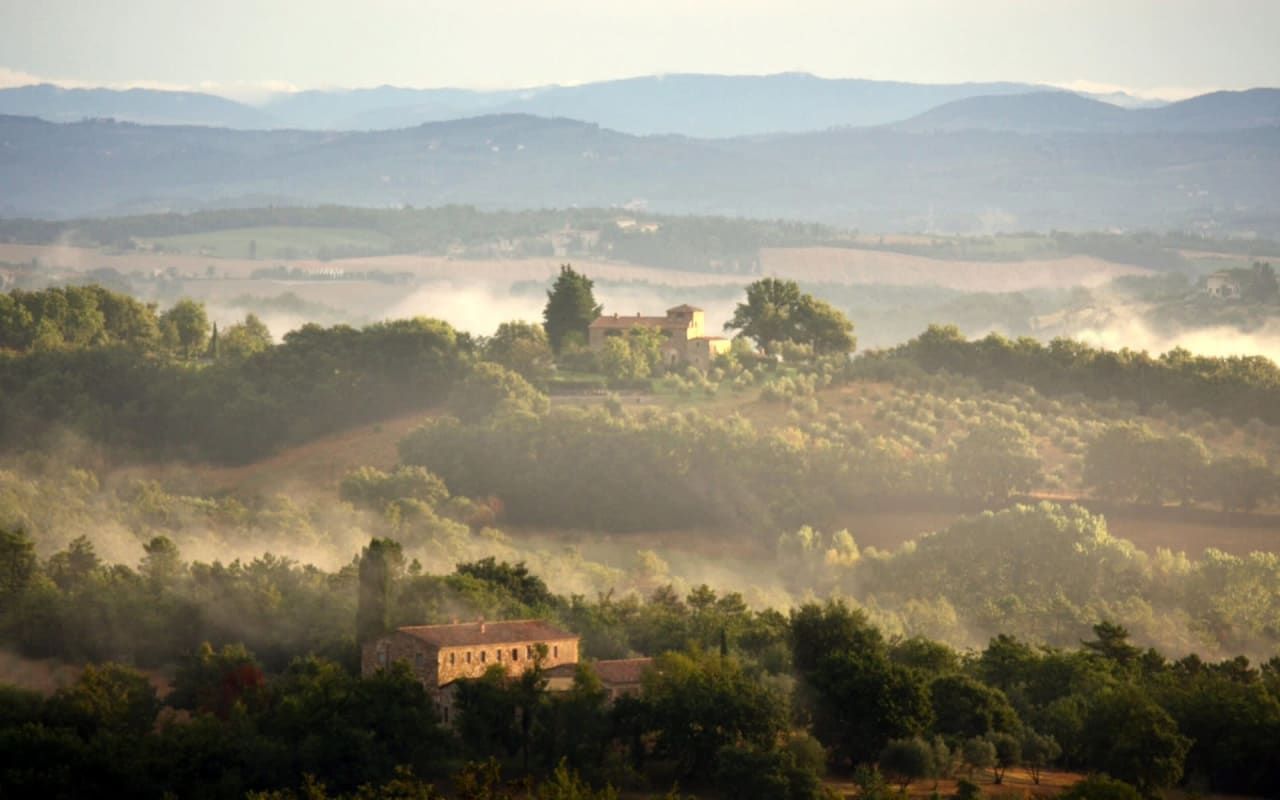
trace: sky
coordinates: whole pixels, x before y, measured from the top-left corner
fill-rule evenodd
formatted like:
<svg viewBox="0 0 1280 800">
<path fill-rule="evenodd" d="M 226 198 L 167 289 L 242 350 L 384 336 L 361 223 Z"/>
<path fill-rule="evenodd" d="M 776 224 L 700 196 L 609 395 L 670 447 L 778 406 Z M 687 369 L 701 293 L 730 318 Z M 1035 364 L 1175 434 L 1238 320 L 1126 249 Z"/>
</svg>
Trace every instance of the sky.
<svg viewBox="0 0 1280 800">
<path fill-rule="evenodd" d="M 508 88 L 575 83 L 666 73 L 757 74 L 807 71 L 821 76 L 946 83 L 1000 80 L 1050 84 L 1088 91 L 1118 89 L 1170 100 L 1214 89 L 1280 85 L 1280 0 L 733 0 L 201 0 L 0 0 L 0 86 L 49 81 L 71 86 L 98 85 L 197 89 L 249 100 L 280 90 L 391 85 L 422 87 Z"/>
</svg>

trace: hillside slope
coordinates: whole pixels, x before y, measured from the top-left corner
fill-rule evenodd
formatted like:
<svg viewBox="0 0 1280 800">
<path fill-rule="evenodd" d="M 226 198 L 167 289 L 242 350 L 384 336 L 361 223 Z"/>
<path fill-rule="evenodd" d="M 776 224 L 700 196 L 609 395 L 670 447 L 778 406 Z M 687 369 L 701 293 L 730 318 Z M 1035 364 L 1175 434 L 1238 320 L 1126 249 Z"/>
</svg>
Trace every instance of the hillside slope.
<svg viewBox="0 0 1280 800">
<path fill-rule="evenodd" d="M 831 127 L 877 125 L 905 118 L 958 98 L 1034 91 L 1037 87 L 1020 83 L 925 84 L 851 79 L 826 79 L 801 72 L 755 76 L 675 74 L 508 92 L 462 93 L 456 90 L 423 90 L 418 103 L 391 104 L 333 120 L 333 127 L 353 129 L 381 129 L 403 127 L 479 113 L 515 113 L 578 119 L 635 135 L 672 134 L 705 138 L 715 138 L 819 130 Z M 348 101 L 347 97 L 329 97 L 338 106 Z"/>
<path fill-rule="evenodd" d="M 1027 133 L 1204 133 L 1280 127 L 1280 89 L 1261 88 L 1238 92 L 1216 92 L 1155 108 L 1125 108 L 1063 91 L 1051 91 L 970 97 L 945 104 L 891 126 L 898 130 L 919 132 L 1004 131 Z"/>
<path fill-rule="evenodd" d="M 27 115 L 53 121 L 105 118 L 159 125 L 204 125 L 248 129 L 291 128 L 318 130 L 388 130 L 485 114 L 514 113 L 571 117 L 637 135 L 671 133 L 699 137 L 728 137 L 784 131 L 804 131 L 839 126 L 883 124 L 918 114 L 934 106 L 965 97 L 1032 91 L 1038 87 L 1021 83 L 924 84 L 850 79 L 826 79 L 803 73 L 745 76 L 682 74 L 640 77 L 567 86 L 543 86 L 509 90 L 421 89 L 391 86 L 303 91 L 278 95 L 259 108 L 207 94 L 146 89 L 65 89 L 50 85 L 0 89 L 0 114 Z"/>
<path fill-rule="evenodd" d="M 398 464 L 397 443 L 413 429 L 432 416 L 432 413 L 415 412 L 381 422 L 322 437 L 284 450 L 267 458 L 243 466 L 233 467 L 193 464 L 165 463 L 126 468 L 115 476 L 125 480 L 136 477 L 157 480 L 201 494 L 231 492 L 243 495 L 267 495 L 279 492 L 317 491 L 334 492 L 343 476 L 353 469 L 368 466 L 386 470 Z"/>
<path fill-rule="evenodd" d="M 976 131 L 935 134 L 876 128 L 734 140 L 698 140 L 669 136 L 636 137 L 573 120 L 500 115 L 371 133 L 249 132 L 193 127 L 152 127 L 100 121 L 57 125 L 28 118 L 0 117 L 0 186 L 5 186 L 0 215 L 61 217 L 243 205 L 246 198 L 285 198 L 299 205 L 327 203 L 372 206 L 471 204 L 485 208 L 604 207 L 640 205 L 664 212 L 814 220 L 867 230 L 982 230 L 1240 227 L 1268 236 L 1280 229 L 1280 136 L 1266 128 L 1219 133 L 1046 134 Z"/>
<path fill-rule="evenodd" d="M 120 121 L 159 125 L 193 125 L 245 129 L 281 127 L 280 123 L 264 111 L 218 96 L 196 92 L 163 91 L 147 89 L 114 90 L 110 89 L 69 89 L 47 84 L 0 89 L 0 114 L 31 116 L 54 122 L 71 122 L 96 118 L 112 118 Z"/>
</svg>

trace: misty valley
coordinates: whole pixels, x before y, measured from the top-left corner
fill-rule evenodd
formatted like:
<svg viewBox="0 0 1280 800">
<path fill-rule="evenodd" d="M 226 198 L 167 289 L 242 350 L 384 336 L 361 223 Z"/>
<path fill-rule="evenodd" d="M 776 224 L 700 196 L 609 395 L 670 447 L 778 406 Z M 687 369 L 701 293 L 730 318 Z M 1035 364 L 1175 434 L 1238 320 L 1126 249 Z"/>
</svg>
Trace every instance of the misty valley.
<svg viewBox="0 0 1280 800">
<path fill-rule="evenodd" d="M 1039 83 L 900 83 L 807 75 L 665 75 L 513 89 L 292 87 L 248 103 L 196 88 L 39 83 L 0 64 L 0 799 L 86 797 L 407 800 L 923 800 L 995 798 L 1259 800 L 1280 795 L 1280 89 L 1262 88 L 1168 97 Z"/>
<path fill-rule="evenodd" d="M 1106 349 L 1079 339 L 965 335 L 956 325 L 932 324 L 899 344 L 867 349 L 843 310 L 860 295 L 857 285 L 817 284 L 825 301 L 790 279 L 620 287 L 651 311 L 712 286 L 725 317 L 684 303 L 651 317 L 597 301 L 593 278 L 565 264 L 548 280 L 509 283 L 506 301 L 542 303 L 541 311 L 476 332 L 424 317 L 305 325 L 273 335 L 281 284 L 300 316 L 335 282 L 348 297 L 384 279 L 308 261 L 241 281 L 253 291 L 238 308 L 212 299 L 222 259 L 195 273 L 101 270 L 89 255 L 82 271 L 35 261 L 10 268 L 16 287 L 0 297 L 3 584 L 5 782 L 24 791 L 61 795 L 83 787 L 201 796 L 435 793 L 468 796 L 606 797 L 611 790 L 807 798 L 840 789 L 868 798 L 947 784 L 956 792 L 1044 791 L 1156 791 L 1190 781 L 1219 792 L 1272 793 L 1280 706 L 1280 560 L 1277 545 L 1280 368 L 1266 358 Z M 1245 332 L 1279 299 L 1269 264 L 1227 272 L 1251 298 L 1221 302 L 1177 270 L 1131 272 L 1089 289 L 1045 290 L 1062 308 L 1145 303 L 1183 309 L 1181 324 Z M 569 636 L 579 654 L 563 666 L 529 642 L 459 678 L 430 678 L 422 657 L 368 667 L 377 643 L 437 628 L 483 649 L 485 621 L 540 620 Z M 955 309 L 972 294 L 880 287 L 887 308 L 919 292 Z M 389 284 L 413 293 L 433 279 L 411 273 Z M 617 664 L 632 665 L 632 683 L 610 684 Z M 62 239 L 95 235 L 61 228 L 44 234 Z"/>
</svg>

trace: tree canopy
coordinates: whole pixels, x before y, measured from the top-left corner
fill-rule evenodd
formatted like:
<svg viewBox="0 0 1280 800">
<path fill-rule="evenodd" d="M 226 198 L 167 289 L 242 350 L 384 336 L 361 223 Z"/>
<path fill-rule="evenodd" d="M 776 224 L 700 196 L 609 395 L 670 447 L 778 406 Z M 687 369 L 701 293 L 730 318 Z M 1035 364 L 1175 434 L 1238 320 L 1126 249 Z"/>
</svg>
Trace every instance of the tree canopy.
<svg viewBox="0 0 1280 800">
<path fill-rule="evenodd" d="M 948 460 L 948 467 L 957 491 L 964 496 L 976 498 L 986 502 L 1003 502 L 1016 492 L 1026 492 L 1033 488 L 1041 476 L 1040 459 L 1028 431 L 1019 424 L 994 420 L 985 422 L 959 441 Z"/>
<path fill-rule="evenodd" d="M 567 264 L 561 266 L 560 272 L 552 287 L 547 293 L 547 302 L 543 313 L 546 335 L 553 350 L 558 353 L 565 344 L 566 337 L 575 335 L 585 344 L 589 325 L 602 314 L 603 306 L 596 303 L 593 292 L 593 282 Z"/>
<path fill-rule="evenodd" d="M 856 346 L 852 323 L 841 312 L 824 302 L 802 292 L 795 281 L 765 278 L 748 285 L 745 303 L 738 303 L 733 316 L 725 325 L 725 330 L 737 330 L 739 335 L 752 339 L 766 352 L 775 353 L 783 342 L 809 346 L 818 354 L 852 353 Z"/>
</svg>

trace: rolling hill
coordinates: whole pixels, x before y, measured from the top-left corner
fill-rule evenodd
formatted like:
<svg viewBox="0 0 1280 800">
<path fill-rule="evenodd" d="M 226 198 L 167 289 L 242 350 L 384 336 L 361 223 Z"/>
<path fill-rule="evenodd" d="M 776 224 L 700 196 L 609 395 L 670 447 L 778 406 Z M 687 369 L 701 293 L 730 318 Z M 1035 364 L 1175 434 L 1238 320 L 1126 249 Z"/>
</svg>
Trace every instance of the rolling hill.
<svg viewBox="0 0 1280 800">
<path fill-rule="evenodd" d="M 596 207 L 638 205 L 665 212 L 814 220 L 860 229 L 961 231 L 1122 227 L 1172 229 L 1229 227 L 1241 218 L 1261 235 L 1273 235 L 1280 226 L 1280 138 L 1272 127 L 1219 132 L 1047 133 L 971 130 L 937 133 L 879 127 L 723 140 L 629 135 L 584 122 L 521 115 L 495 115 L 380 132 L 235 131 L 198 127 L 157 127 L 102 121 L 56 124 L 20 117 L 0 117 L 0 215 L 64 217 L 245 205 L 245 198 L 269 197 L 300 205 L 329 203 L 377 207 L 470 204 L 485 208 Z"/>
<path fill-rule="evenodd" d="M 1118 132 L 1132 130 L 1131 118 L 1134 112 L 1113 105 L 1066 92 L 1047 91 L 1008 96 L 983 96 L 962 99 L 939 106 L 893 126 L 898 130 L 926 133 L 976 130 L 1009 131 L 1027 133 L 1065 132 Z"/>
<path fill-rule="evenodd" d="M 1206 131 L 1280 126 L 1280 89 L 1268 88 L 1257 88 L 1238 92 L 1223 91 L 1202 95 L 1156 109 L 1141 109 L 1136 112 L 1151 128 L 1182 131 Z"/>
<path fill-rule="evenodd" d="M 966 97 L 1034 91 L 1039 87 L 1017 83 L 931 84 L 820 78 L 805 73 L 756 76 L 687 75 L 652 76 L 571 86 L 548 86 L 514 90 L 418 89 L 388 86 L 370 88 L 319 90 L 277 95 L 259 108 L 207 94 L 153 90 L 65 89 L 47 85 L 0 89 L 0 114 L 32 116 L 60 123 L 99 118 L 159 125 L 203 125 L 242 129 L 385 130 L 488 114 L 527 114 L 578 119 L 636 135 L 671 133 L 710 138 L 883 124 L 913 116 L 938 105 Z"/>
<path fill-rule="evenodd" d="M 917 132 L 951 132 L 971 130 L 1008 131 L 1027 133 L 1071 132 L 1078 133 L 1204 133 L 1280 127 L 1280 89 L 1254 89 L 1240 92 L 1215 92 L 1156 108 L 1124 108 L 1064 91 L 1035 92 L 1012 95 L 991 95 L 966 98 L 944 104 L 895 125 L 894 129 Z"/>
<path fill-rule="evenodd" d="M 403 102 L 413 96 L 402 89 L 393 94 L 384 89 L 361 93 L 331 94 L 326 98 L 334 109 L 368 100 L 371 95 L 387 99 L 386 105 L 330 118 L 328 127 L 372 130 L 405 127 L 476 114 L 527 114 L 578 119 L 635 135 L 674 134 L 703 138 L 719 138 L 770 133 L 812 131 L 838 126 L 868 126 L 896 121 L 958 98 L 1034 91 L 1038 87 L 1016 83 L 922 84 L 848 79 L 834 80 L 798 73 L 759 76 L 681 75 L 651 76 L 573 86 L 555 86 L 508 92 L 467 93 L 456 90 L 421 90 L 417 102 Z M 288 120 L 293 101 L 286 97 L 268 107 L 271 112 Z"/>
<path fill-rule="evenodd" d="M 1280 118 L 1280 91 L 1219 92 L 1168 105 L 1119 93 L 1091 95 L 1014 82 L 930 84 L 850 79 L 825 79 L 802 72 L 754 76 L 683 74 L 641 77 L 568 86 L 549 86 L 507 90 L 423 89 L 387 86 L 368 88 L 316 90 L 276 95 L 259 108 L 209 94 L 142 89 L 66 89 L 46 84 L 0 90 L 0 114 L 31 116 L 58 123 L 102 118 L 153 125 L 195 125 L 250 130 L 287 129 L 310 130 L 383 131 L 485 115 L 521 114 L 576 119 L 634 135 L 676 134 L 698 138 L 721 138 L 893 124 L 908 130 L 1122 131 L 1179 130 L 1227 130 L 1275 125 Z"/>
<path fill-rule="evenodd" d="M 121 121 L 157 125 L 194 125 L 242 129 L 257 129 L 280 126 L 279 122 L 263 111 L 241 103 L 205 93 L 168 91 L 145 89 L 116 90 L 108 89 L 68 89 L 48 84 L 0 89 L 0 114 L 30 116 L 56 122 L 76 122 L 81 120 L 109 118 Z"/>
</svg>

